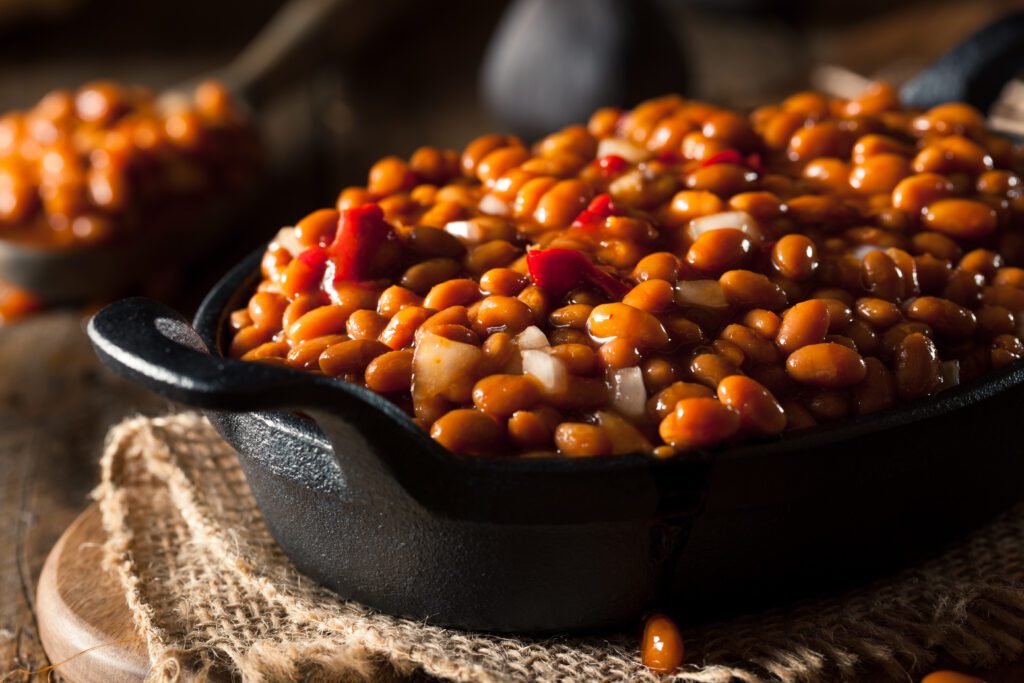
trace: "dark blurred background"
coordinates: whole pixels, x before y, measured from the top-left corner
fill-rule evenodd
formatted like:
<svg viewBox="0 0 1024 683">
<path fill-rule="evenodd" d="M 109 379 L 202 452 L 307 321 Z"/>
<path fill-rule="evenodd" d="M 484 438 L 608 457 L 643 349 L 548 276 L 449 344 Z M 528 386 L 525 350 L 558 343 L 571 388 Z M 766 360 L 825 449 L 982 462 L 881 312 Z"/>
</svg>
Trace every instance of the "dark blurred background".
<svg viewBox="0 0 1024 683">
<path fill-rule="evenodd" d="M 481 72 L 493 77 L 496 27 L 512 22 L 516 3 L 473 0 L 430 2 L 399 0 L 351 0 L 314 47 L 317 59 L 288 79 L 255 114 L 270 149 L 274 181 L 247 219 L 234 249 L 222 252 L 217 263 L 204 265 L 197 292 L 236 258 L 312 208 L 331 204 L 342 186 L 363 182 L 370 163 L 386 154 L 406 155 L 422 144 L 460 147 L 481 132 L 506 129 L 533 134 L 532 126 L 506 111 L 504 118 L 484 104 Z M 609 98 L 627 100 L 670 89 L 720 104 L 747 108 L 811 86 L 840 90 L 857 85 L 856 75 L 902 81 L 968 34 L 1001 14 L 1024 7 L 1022 0 L 860 0 L 854 3 L 801 0 L 652 0 L 644 11 L 656 15 L 639 28 L 640 47 L 623 48 L 628 65 L 617 77 L 626 85 Z M 230 61 L 284 3 L 276 0 L 177 0 L 173 3 L 130 0 L 0 0 L 0 109 L 27 108 L 53 87 L 73 87 L 94 78 L 109 78 L 164 89 L 212 71 Z M 527 22 L 502 38 L 506 52 L 538 32 L 527 20 L 546 22 L 543 7 L 568 0 L 520 0 L 519 19 Z M 530 70 L 557 69 L 550 54 L 535 50 Z M 585 27 L 570 31 L 565 46 L 585 53 Z M 617 66 L 584 59 L 598 79 Z M 501 105 L 513 110 L 521 98 L 517 91 Z M 532 72 L 517 86 L 530 96 Z"/>
</svg>

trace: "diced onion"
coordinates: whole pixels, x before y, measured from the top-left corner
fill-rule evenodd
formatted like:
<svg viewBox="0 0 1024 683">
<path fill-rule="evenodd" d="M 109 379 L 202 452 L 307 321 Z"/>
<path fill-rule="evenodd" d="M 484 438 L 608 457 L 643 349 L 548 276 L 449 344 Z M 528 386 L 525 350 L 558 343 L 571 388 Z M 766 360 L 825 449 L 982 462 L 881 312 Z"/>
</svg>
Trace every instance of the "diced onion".
<svg viewBox="0 0 1024 683">
<path fill-rule="evenodd" d="M 529 326 L 517 335 L 515 340 L 518 347 L 521 351 L 541 349 L 546 348 L 550 346 L 549 340 L 541 329 L 536 326 Z"/>
<path fill-rule="evenodd" d="M 472 386 L 476 367 L 483 355 L 482 350 L 477 346 L 454 341 L 428 331 L 418 341 L 413 354 L 413 371 L 412 394 L 415 403 L 440 396 L 455 401 L 464 400 Z"/>
<path fill-rule="evenodd" d="M 527 350 L 522 352 L 523 369 L 524 373 L 530 375 L 536 379 L 545 394 L 556 394 L 565 392 L 568 387 L 568 371 L 563 362 L 559 359 L 542 350 Z"/>
<path fill-rule="evenodd" d="M 683 280 L 676 283 L 675 288 L 675 300 L 678 305 L 696 307 L 717 310 L 727 308 L 729 304 L 723 289 L 717 280 Z"/>
<path fill-rule="evenodd" d="M 618 156 L 630 163 L 635 164 L 648 160 L 652 157 L 652 153 L 648 150 L 623 139 L 615 138 L 605 138 L 600 141 L 596 155 L 598 159 L 611 155 Z"/>
<path fill-rule="evenodd" d="M 494 194 L 488 193 L 482 197 L 478 204 L 478 209 L 485 214 L 499 216 L 507 216 L 510 212 L 510 206 Z"/>
<path fill-rule="evenodd" d="M 301 244 L 296 237 L 294 227 L 285 227 L 278 231 L 273 240 L 273 243 L 290 252 L 293 257 L 296 257 L 308 248 Z"/>
<path fill-rule="evenodd" d="M 640 418 L 645 414 L 647 396 L 641 369 L 637 367 L 629 367 L 616 370 L 608 376 L 611 403 L 618 412 L 630 418 Z"/>
<path fill-rule="evenodd" d="M 950 361 L 945 361 L 940 364 L 940 374 L 942 381 L 941 385 L 943 390 L 957 386 L 960 382 L 960 370 L 959 361 L 952 360 Z"/>
<path fill-rule="evenodd" d="M 759 242 L 763 240 L 763 234 L 755 219 L 748 213 L 741 211 L 730 211 L 706 215 L 692 219 L 687 226 L 687 235 L 691 240 L 695 240 L 705 232 L 724 229 L 734 229 L 742 231 L 750 238 Z"/>
<path fill-rule="evenodd" d="M 450 234 L 464 242 L 475 244 L 480 242 L 486 237 L 483 230 L 475 221 L 462 220 L 464 221 L 453 221 L 446 224 L 444 230 Z"/>
</svg>

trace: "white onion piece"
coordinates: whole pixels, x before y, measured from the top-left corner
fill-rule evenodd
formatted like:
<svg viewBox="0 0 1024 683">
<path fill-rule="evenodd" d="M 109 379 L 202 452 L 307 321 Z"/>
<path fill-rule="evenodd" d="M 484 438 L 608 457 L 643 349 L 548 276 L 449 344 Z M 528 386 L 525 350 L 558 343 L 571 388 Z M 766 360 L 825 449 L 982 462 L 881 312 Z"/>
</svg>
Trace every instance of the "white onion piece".
<svg viewBox="0 0 1024 683">
<path fill-rule="evenodd" d="M 414 403 L 441 397 L 454 401 L 467 401 L 473 387 L 476 368 L 484 353 L 478 346 L 455 341 L 427 332 L 418 341 L 413 354 L 413 366 L 412 395 Z"/>
<path fill-rule="evenodd" d="M 527 350 L 522 352 L 523 371 L 536 379 L 544 394 L 548 395 L 564 393 L 568 387 L 569 372 L 563 362 L 559 359 L 542 350 Z"/>
<path fill-rule="evenodd" d="M 291 226 L 280 229 L 273 239 L 272 243 L 290 252 L 293 257 L 296 257 L 308 248 L 299 242 L 295 234 L 295 229 Z"/>
<path fill-rule="evenodd" d="M 741 211 L 731 211 L 707 215 L 692 219 L 687 226 L 687 234 L 690 239 L 695 241 L 701 234 L 711 231 L 725 229 L 734 229 L 742 231 L 753 240 L 759 242 L 763 241 L 763 232 L 754 218 L 748 213 Z"/>
<path fill-rule="evenodd" d="M 687 306 L 717 310 L 726 309 L 729 305 L 723 289 L 717 280 L 683 280 L 677 282 L 675 286 L 675 302 L 680 306 Z"/>
<path fill-rule="evenodd" d="M 515 340 L 518 348 L 522 351 L 548 348 L 550 344 L 548 339 L 542 330 L 536 326 L 531 325 L 518 334 Z"/>
<path fill-rule="evenodd" d="M 957 386 L 960 382 L 960 371 L 959 360 L 943 361 L 940 365 L 941 386 L 943 390 Z"/>
<path fill-rule="evenodd" d="M 870 253 L 877 251 L 885 251 L 885 248 L 877 245 L 860 245 L 850 250 L 849 254 L 858 260 L 862 260 Z"/>
<path fill-rule="evenodd" d="M 648 150 L 624 139 L 615 138 L 605 138 L 600 141 L 598 147 L 596 155 L 598 159 L 611 155 L 618 156 L 630 163 L 635 164 L 640 163 L 649 159 L 654 155 Z"/>
<path fill-rule="evenodd" d="M 619 454 L 639 452 L 649 452 L 653 446 L 648 439 L 628 421 L 612 412 L 604 411 L 598 411 L 595 416 L 599 425 L 606 429 L 612 441 L 612 450 L 614 454 Z"/>
<path fill-rule="evenodd" d="M 475 244 L 481 242 L 485 237 L 484 231 L 476 222 L 465 220 L 463 221 L 454 221 L 447 223 L 444 227 L 445 231 L 464 242 Z"/>
<path fill-rule="evenodd" d="M 507 216 L 510 212 L 510 206 L 494 194 L 488 193 L 482 197 L 478 204 L 478 209 L 485 214 L 499 216 Z"/>
<path fill-rule="evenodd" d="M 641 418 L 645 412 L 647 396 L 641 369 L 637 367 L 620 368 L 609 374 L 608 379 L 611 403 L 618 412 L 630 418 Z"/>
</svg>

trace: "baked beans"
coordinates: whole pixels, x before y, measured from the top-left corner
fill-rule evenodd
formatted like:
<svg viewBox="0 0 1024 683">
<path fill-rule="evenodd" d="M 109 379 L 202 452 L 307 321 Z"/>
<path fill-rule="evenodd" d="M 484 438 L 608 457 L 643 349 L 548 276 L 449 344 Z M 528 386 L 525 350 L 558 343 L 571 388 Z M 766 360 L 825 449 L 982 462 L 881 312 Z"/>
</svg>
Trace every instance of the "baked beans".
<svg viewBox="0 0 1024 683">
<path fill-rule="evenodd" d="M 627 112 L 601 110 L 584 126 L 570 126 L 529 147 L 514 137 L 486 134 L 460 151 L 421 147 L 409 159 L 387 156 L 371 168 L 365 186 L 344 189 L 335 207 L 317 210 L 280 232 L 261 263 L 263 279 L 246 306 L 230 314 L 230 356 L 320 373 L 382 393 L 404 408 L 446 448 L 464 453 L 602 457 L 639 450 L 665 457 L 877 412 L 933 394 L 1024 357 L 1019 331 L 1024 309 L 1021 180 L 1024 153 L 1007 141 L 983 132 L 981 115 L 964 105 L 943 105 L 927 112 L 901 111 L 892 87 L 877 84 L 853 101 L 804 92 L 748 116 L 674 97 L 658 98 Z M 9 204 L 17 207 L 21 191 L 11 184 Z"/>
</svg>

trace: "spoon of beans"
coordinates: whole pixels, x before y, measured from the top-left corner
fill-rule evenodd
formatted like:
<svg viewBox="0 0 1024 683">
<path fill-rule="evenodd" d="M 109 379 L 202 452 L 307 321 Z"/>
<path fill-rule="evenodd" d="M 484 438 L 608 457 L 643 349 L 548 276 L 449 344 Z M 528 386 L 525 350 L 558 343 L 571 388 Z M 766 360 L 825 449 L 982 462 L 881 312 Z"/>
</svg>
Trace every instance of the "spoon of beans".
<svg viewBox="0 0 1024 683">
<path fill-rule="evenodd" d="M 367 14 L 354 11 L 346 0 L 295 0 L 285 5 L 237 58 L 209 78 L 187 82 L 161 95 L 144 88 L 97 80 L 78 89 L 53 91 L 28 110 L 11 112 L 0 117 L 0 279 L 51 304 L 81 302 L 111 294 L 153 272 L 161 264 L 186 261 L 212 248 L 223 235 L 222 225 L 258 186 L 262 153 L 251 121 L 255 111 L 275 90 L 314 60 L 341 11 L 347 9 L 353 25 L 365 31 Z M 383 13 L 375 7 L 371 19 Z"/>
</svg>

